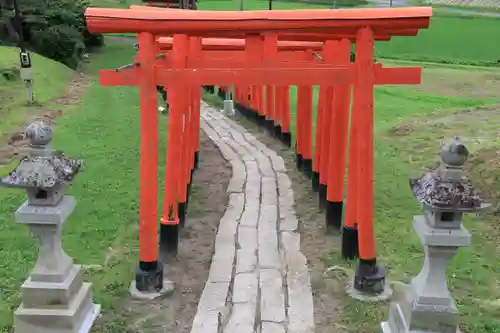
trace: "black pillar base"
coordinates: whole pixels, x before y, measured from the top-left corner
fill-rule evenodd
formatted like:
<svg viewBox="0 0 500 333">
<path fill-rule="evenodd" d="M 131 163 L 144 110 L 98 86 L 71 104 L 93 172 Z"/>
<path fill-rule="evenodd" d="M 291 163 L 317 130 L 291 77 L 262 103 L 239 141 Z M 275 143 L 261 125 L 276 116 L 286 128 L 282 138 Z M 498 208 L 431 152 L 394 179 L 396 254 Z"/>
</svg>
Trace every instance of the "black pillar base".
<svg viewBox="0 0 500 333">
<path fill-rule="evenodd" d="M 163 265 L 160 261 L 150 262 L 146 262 L 140 261 L 135 274 L 136 288 L 141 292 L 157 292 L 163 289 Z"/>
<path fill-rule="evenodd" d="M 281 142 L 282 140 L 283 144 L 290 148 L 292 147 L 291 138 L 291 133 L 289 132 L 283 132 L 281 138 Z"/>
<path fill-rule="evenodd" d="M 351 227 L 343 226 L 342 230 L 341 249 L 341 255 L 344 260 L 353 260 L 359 257 L 358 244 L 358 231 L 357 227 Z"/>
<path fill-rule="evenodd" d="M 262 115 L 257 113 L 257 118 L 256 116 L 257 123 L 259 126 L 264 127 L 266 122 L 266 120 L 265 115 Z"/>
<path fill-rule="evenodd" d="M 343 202 L 337 202 L 327 201 L 326 206 L 326 231 L 338 232 L 341 230 L 342 222 Z"/>
<path fill-rule="evenodd" d="M 314 192 L 318 192 L 319 190 L 319 173 L 317 172 L 312 172 L 311 182 L 312 184 L 312 189 Z"/>
<path fill-rule="evenodd" d="M 239 112 L 242 116 L 244 112 L 241 104 L 237 102 L 234 102 L 234 107 L 237 112 Z"/>
<path fill-rule="evenodd" d="M 242 106 L 242 115 L 246 118 L 250 118 L 251 114 L 250 113 L 250 109 L 247 107 L 243 105 Z"/>
<path fill-rule="evenodd" d="M 386 272 L 384 268 L 377 266 L 376 259 L 372 259 L 368 260 L 360 259 L 356 268 L 354 280 L 354 287 L 358 292 L 375 295 L 379 294 L 383 292 L 385 287 L 385 282 Z"/>
<path fill-rule="evenodd" d="M 185 211 L 187 212 L 189 208 L 188 209 L 189 205 L 189 201 L 191 192 L 191 182 L 186 185 L 187 197 L 186 195 Z"/>
<path fill-rule="evenodd" d="M 318 202 L 320 210 L 323 211 L 326 209 L 327 203 L 327 185 L 325 184 L 319 184 L 318 191 Z"/>
<path fill-rule="evenodd" d="M 274 124 L 273 120 L 267 119 L 265 121 L 265 127 L 268 131 L 270 135 L 273 135 L 274 133 Z"/>
<path fill-rule="evenodd" d="M 256 121 L 255 119 L 255 115 L 256 117 L 254 110 L 249 107 L 245 107 L 246 109 L 246 117 L 250 120 L 255 122 Z"/>
<path fill-rule="evenodd" d="M 259 115 L 257 111 L 258 110 L 250 109 L 251 115 L 252 120 L 257 124 L 259 124 Z"/>
<path fill-rule="evenodd" d="M 179 226 L 184 228 L 186 220 L 187 204 L 186 202 L 181 202 L 179 203 L 178 204 L 178 208 L 179 222 Z"/>
<path fill-rule="evenodd" d="M 282 130 L 280 125 L 276 125 L 274 128 L 274 136 L 278 138 L 281 138 Z"/>
<path fill-rule="evenodd" d="M 160 224 L 160 253 L 163 258 L 167 256 L 173 255 L 177 254 L 178 248 L 179 238 L 180 224 L 180 220 L 178 225 Z"/>
<path fill-rule="evenodd" d="M 198 169 L 199 167 L 199 151 L 196 151 L 194 154 L 194 170 Z"/>
<path fill-rule="evenodd" d="M 302 170 L 303 166 L 303 158 L 301 154 L 296 154 L 296 167 L 299 171 Z"/>
<path fill-rule="evenodd" d="M 303 173 L 309 178 L 312 178 L 312 173 L 313 175 L 312 168 L 312 160 L 310 159 L 303 159 L 302 165 L 302 169 Z"/>
</svg>

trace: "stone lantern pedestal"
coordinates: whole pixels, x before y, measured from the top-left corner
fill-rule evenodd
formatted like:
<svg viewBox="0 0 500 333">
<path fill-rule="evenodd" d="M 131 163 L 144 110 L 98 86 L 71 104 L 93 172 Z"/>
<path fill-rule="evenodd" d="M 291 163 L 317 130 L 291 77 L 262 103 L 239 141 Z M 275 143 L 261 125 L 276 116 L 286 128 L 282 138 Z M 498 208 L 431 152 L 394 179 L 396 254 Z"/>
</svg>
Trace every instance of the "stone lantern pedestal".
<svg viewBox="0 0 500 333">
<path fill-rule="evenodd" d="M 39 256 L 35 266 L 30 275 L 21 288 L 22 294 L 22 303 L 15 312 L 15 325 L 16 333 L 85 333 L 89 331 L 100 311 L 100 306 L 92 303 L 92 285 L 82 281 L 83 272 L 80 265 L 74 265 L 71 258 L 62 250 L 61 239 L 62 226 L 77 205 L 75 199 L 70 196 L 63 196 L 55 206 L 32 205 L 27 201 L 16 211 L 16 219 L 18 223 L 25 224 L 38 239 L 39 251 Z"/>
<path fill-rule="evenodd" d="M 413 227 L 424 247 L 424 263 L 421 271 L 416 277 L 412 279 L 411 284 L 407 286 L 402 300 L 391 304 L 388 322 L 382 323 L 383 333 L 455 333 L 460 332 L 458 328 L 459 322 L 459 314 L 454 301 L 447 287 L 446 271 L 448 264 L 455 255 L 459 247 L 470 246 L 470 233 L 462 226 L 458 229 L 439 229 L 430 227 L 427 223 L 425 216 L 416 216 L 413 221 Z"/>
</svg>

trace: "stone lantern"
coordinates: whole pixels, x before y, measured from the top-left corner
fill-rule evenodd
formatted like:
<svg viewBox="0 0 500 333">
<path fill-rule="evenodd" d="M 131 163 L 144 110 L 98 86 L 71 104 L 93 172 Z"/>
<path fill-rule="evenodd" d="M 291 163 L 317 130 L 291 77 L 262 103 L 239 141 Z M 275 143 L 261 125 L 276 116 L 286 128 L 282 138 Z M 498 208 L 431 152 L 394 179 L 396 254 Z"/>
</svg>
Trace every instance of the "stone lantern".
<svg viewBox="0 0 500 333">
<path fill-rule="evenodd" d="M 14 314 L 15 333 L 85 333 L 89 331 L 100 311 L 100 306 L 92 303 L 92 284 L 83 282 L 83 272 L 81 266 L 73 264 L 72 258 L 67 255 L 62 248 L 61 241 L 62 226 L 76 206 L 75 198 L 63 194 L 82 166 L 82 161 L 69 158 L 51 149 L 52 132 L 50 127 L 42 121 L 36 121 L 26 128 L 25 136 L 29 141 L 29 151 L 16 168 L 7 176 L 0 179 L 0 186 L 27 190 L 28 198 L 18 209 L 15 214 L 17 223 L 25 224 L 38 240 L 39 252 L 38 259 L 30 275 L 21 287 L 22 295 L 22 303 Z"/>
<path fill-rule="evenodd" d="M 459 333 L 459 313 L 447 286 L 446 270 L 448 264 L 460 247 L 470 246 L 471 235 L 462 224 L 463 213 L 474 213 L 490 206 L 479 197 L 469 180 L 463 175 L 463 167 L 468 157 L 468 151 L 457 136 L 453 143 L 444 146 L 441 152 L 441 164 L 437 169 L 426 173 L 420 178 L 410 180 L 410 185 L 414 196 L 420 203 L 424 211 L 424 216 L 415 216 L 413 220 L 413 228 L 418 235 L 424 248 L 424 263 L 421 271 L 405 289 L 401 300 L 391 303 L 388 321 L 382 323 L 383 333 Z"/>
</svg>

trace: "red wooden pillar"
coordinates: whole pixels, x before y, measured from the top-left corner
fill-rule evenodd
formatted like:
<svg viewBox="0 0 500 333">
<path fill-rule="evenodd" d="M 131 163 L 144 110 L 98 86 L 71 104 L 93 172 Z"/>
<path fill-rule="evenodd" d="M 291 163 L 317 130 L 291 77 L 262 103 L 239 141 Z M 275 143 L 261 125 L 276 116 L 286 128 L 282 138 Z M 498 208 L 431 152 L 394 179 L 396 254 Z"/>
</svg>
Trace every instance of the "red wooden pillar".
<svg viewBox="0 0 500 333">
<path fill-rule="evenodd" d="M 199 164 L 199 151 L 200 119 L 201 97 L 201 91 L 200 87 L 195 86 L 191 92 L 192 106 L 192 123 L 193 149 L 192 147 L 193 155 L 193 169 L 197 169 Z M 202 41 L 200 37 L 190 37 L 190 52 L 193 57 L 201 57 L 202 45 L 201 43 Z"/>
<path fill-rule="evenodd" d="M 373 140 L 374 106 L 374 87 L 375 81 L 374 64 L 374 37 L 372 29 L 368 27 L 358 30 L 356 41 L 356 71 L 354 91 L 354 105 L 353 112 L 358 113 L 356 120 L 358 124 L 357 161 L 358 177 L 356 196 L 357 208 L 359 247 L 359 261 L 354 280 L 354 288 L 359 291 L 371 293 L 381 293 L 385 286 L 385 270 L 377 265 L 375 246 L 375 239 L 373 217 L 374 208 L 373 204 L 374 150 Z"/>
<path fill-rule="evenodd" d="M 167 157 L 165 173 L 164 209 L 160 232 L 160 248 L 162 252 L 169 253 L 177 251 L 179 235 L 179 220 L 178 201 L 183 193 L 179 193 L 179 181 L 182 177 L 183 121 L 184 107 L 182 90 L 186 88 L 178 85 L 171 85 L 169 97 L 170 110 L 169 113 L 168 136 L 167 145 Z M 174 35 L 173 40 L 172 63 L 172 68 L 182 68 L 186 66 L 186 61 L 189 49 L 189 41 L 187 35 Z"/>
<path fill-rule="evenodd" d="M 321 148 L 319 184 L 318 192 L 319 204 L 321 210 L 326 209 L 327 195 L 329 155 L 329 151 L 331 131 L 331 124 L 333 111 L 334 89 L 333 85 L 325 88 L 323 104 L 323 109 L 324 115 L 322 119 L 321 140 Z M 335 41 L 326 41 L 323 50 L 323 55 L 325 63 L 330 64 L 338 64 L 338 49 L 339 41 Z"/>
<path fill-rule="evenodd" d="M 178 204 L 179 220 L 180 227 L 184 227 L 187 213 L 188 191 L 190 181 L 191 165 L 192 160 L 191 157 L 192 141 L 190 128 L 191 126 L 191 97 L 192 86 L 187 86 L 181 85 L 178 90 L 179 100 L 179 104 L 182 110 L 182 133 L 180 169 L 180 176 L 178 180 L 179 192 Z M 185 67 L 187 62 L 187 57 L 189 54 L 189 38 L 185 36 L 183 43 L 187 44 L 186 51 L 182 55 L 182 59 L 183 63 L 181 67 Z"/>
<path fill-rule="evenodd" d="M 319 192 L 320 171 L 321 149 L 322 139 L 322 126 L 324 115 L 324 108 L 325 92 L 326 86 L 319 86 L 319 93 L 317 107 L 316 127 L 313 163 L 313 171 L 311 180 L 312 182 L 312 188 L 314 192 Z"/>
<path fill-rule="evenodd" d="M 158 214 L 157 201 L 158 190 L 157 177 L 158 153 L 158 124 L 157 95 L 154 70 L 155 62 L 155 36 L 149 33 L 139 33 L 137 37 L 139 44 L 138 59 L 141 65 L 141 74 L 139 78 L 141 117 L 140 129 L 141 133 L 140 162 L 139 237 L 139 268 L 136 273 L 136 288 L 142 292 L 153 291 L 163 286 L 163 268 L 158 261 L 158 233 L 157 218 Z"/>
<path fill-rule="evenodd" d="M 295 155 L 296 167 L 298 170 L 302 170 L 303 164 L 303 151 L 304 141 L 303 137 L 304 133 L 303 125 L 304 121 L 304 110 L 306 106 L 307 100 L 307 86 L 298 85 L 297 88 L 296 118 L 295 125 L 296 123 L 295 132 Z"/>
<path fill-rule="evenodd" d="M 274 134 L 274 129 L 276 117 L 275 114 L 275 85 L 267 85 L 265 89 L 266 89 L 266 94 L 265 98 L 266 104 L 266 126 L 271 134 Z M 265 35 L 264 40 L 264 58 L 267 60 L 276 60 L 278 57 L 278 50 L 277 45 L 278 37 L 276 33 L 270 33 Z"/>
<path fill-rule="evenodd" d="M 246 41 L 246 45 L 247 65 L 253 67 L 258 67 L 261 63 L 263 58 L 264 48 L 264 40 L 262 36 L 258 34 L 252 34 L 247 36 Z M 259 125 L 263 126 L 265 122 L 264 101 L 264 91 L 262 85 L 252 85 L 251 88 L 251 100 L 250 105 L 252 114 Z"/>
<path fill-rule="evenodd" d="M 348 131 L 350 104 L 351 84 L 334 85 L 334 93 L 333 108 L 331 118 L 331 130 L 329 152 L 327 200 L 326 215 L 326 224 L 327 230 L 338 231 L 342 225 L 342 219 L 344 195 L 344 181 L 346 157 L 347 135 Z M 351 44 L 348 39 L 343 39 L 338 42 L 335 63 L 342 66 L 349 66 L 350 62 L 350 56 Z"/>
<path fill-rule="evenodd" d="M 291 139 L 290 116 L 290 86 L 282 86 L 283 91 L 282 100 L 282 123 L 281 128 L 282 132 L 281 136 L 281 140 L 287 147 L 291 148 Z"/>
<path fill-rule="evenodd" d="M 274 133 L 277 138 L 281 138 L 282 134 L 283 114 L 283 97 L 284 93 L 283 88 L 282 86 L 275 86 L 275 129 Z"/>
<path fill-rule="evenodd" d="M 301 112 L 302 112 L 302 138 L 303 144 L 301 144 L 302 164 L 302 170 L 310 179 L 312 175 L 312 136 L 313 130 L 312 126 L 313 122 L 313 112 L 312 108 L 313 98 L 313 86 L 303 86 L 303 90 L 304 100 Z M 312 50 L 306 50 L 306 61 L 314 61 L 314 56 Z"/>
</svg>

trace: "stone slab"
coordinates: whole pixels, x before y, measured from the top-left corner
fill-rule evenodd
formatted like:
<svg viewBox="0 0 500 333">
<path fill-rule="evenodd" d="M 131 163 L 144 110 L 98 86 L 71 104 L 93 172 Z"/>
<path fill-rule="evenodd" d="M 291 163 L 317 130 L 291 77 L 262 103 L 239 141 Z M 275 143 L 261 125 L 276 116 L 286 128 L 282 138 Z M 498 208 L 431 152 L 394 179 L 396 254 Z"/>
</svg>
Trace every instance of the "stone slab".
<svg viewBox="0 0 500 333">
<path fill-rule="evenodd" d="M 254 333 L 255 320 L 256 314 L 256 303 L 239 303 L 233 305 L 231 311 L 230 317 L 222 333 Z"/>
<path fill-rule="evenodd" d="M 286 321 L 284 298 L 283 281 L 280 271 L 272 269 L 262 269 L 260 272 L 260 278 L 259 285 L 261 292 L 261 302 L 260 300 L 261 318 L 262 321 L 270 321 L 278 323 Z"/>
<path fill-rule="evenodd" d="M 278 203 L 278 195 L 276 183 L 276 178 L 272 177 L 263 177 L 262 180 L 262 202 L 263 204 L 276 207 Z"/>
<path fill-rule="evenodd" d="M 235 272 L 236 274 L 241 273 L 255 272 L 257 265 L 257 256 L 256 249 L 250 250 L 242 249 L 238 249 L 237 252 L 236 270 Z"/>
<path fill-rule="evenodd" d="M 255 271 L 254 273 L 244 273 L 236 274 L 235 276 L 233 292 L 232 300 L 233 304 L 238 303 L 256 303 L 257 299 L 258 286 L 259 284 L 258 279 L 258 275 Z"/>
<path fill-rule="evenodd" d="M 243 226 L 245 225 L 240 225 L 238 231 L 238 242 L 240 249 L 248 251 L 255 251 L 257 248 L 257 229 L 253 227 Z"/>
<path fill-rule="evenodd" d="M 285 333 L 285 327 L 283 323 L 266 322 L 262 322 L 262 328 L 261 333 Z"/>
</svg>

